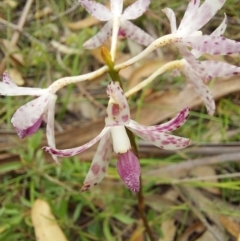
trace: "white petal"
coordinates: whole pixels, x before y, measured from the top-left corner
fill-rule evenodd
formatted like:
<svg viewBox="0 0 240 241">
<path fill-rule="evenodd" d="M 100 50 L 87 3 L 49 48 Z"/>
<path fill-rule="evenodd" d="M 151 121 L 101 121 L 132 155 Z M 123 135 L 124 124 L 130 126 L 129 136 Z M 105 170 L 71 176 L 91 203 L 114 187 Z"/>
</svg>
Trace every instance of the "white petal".
<svg viewBox="0 0 240 241">
<path fill-rule="evenodd" d="M 182 20 L 180 23 L 179 28 L 179 30 L 186 29 L 188 29 L 188 25 L 191 24 L 192 17 L 195 15 L 199 7 L 200 1 L 201 0 L 191 0 L 190 3 L 189 3 Z"/>
<path fill-rule="evenodd" d="M 125 20 L 122 20 L 121 23 L 120 27 L 123 32 L 124 32 L 127 37 L 140 44 L 146 46 L 150 45 L 154 40 L 151 36 L 141 29 L 129 21 Z"/>
<path fill-rule="evenodd" d="M 48 145 L 52 148 L 56 148 L 55 140 L 54 129 L 54 123 L 55 117 L 54 119 L 55 111 L 55 105 L 57 97 L 55 94 L 52 94 L 51 96 L 50 94 L 48 106 L 47 119 L 46 138 L 47 136 Z M 53 155 L 52 154 L 53 159 L 57 162 L 55 163 L 59 163 L 57 156 Z"/>
<path fill-rule="evenodd" d="M 227 17 L 225 13 L 224 14 L 224 18 L 222 22 L 210 35 L 213 36 L 219 36 L 223 35 L 226 29 L 227 25 Z"/>
<path fill-rule="evenodd" d="M 110 132 L 107 132 L 101 139 L 96 152 L 92 161 L 91 166 L 84 181 L 84 184 L 81 190 L 81 192 L 86 191 L 93 187 L 101 182 L 105 175 L 108 167 L 112 152 L 112 142 L 110 134 Z"/>
<path fill-rule="evenodd" d="M 130 112 L 127 100 L 121 88 L 118 83 L 114 82 L 110 82 L 107 88 L 107 93 L 110 99 L 109 102 L 107 109 L 107 115 L 105 119 L 105 122 L 107 126 L 123 125 L 127 124 L 130 120 Z"/>
<path fill-rule="evenodd" d="M 113 15 L 117 15 L 120 16 L 122 12 L 123 6 L 123 0 L 111 0 L 111 10 Z"/>
<path fill-rule="evenodd" d="M 125 10 L 123 14 L 123 17 L 126 19 L 130 20 L 135 19 L 139 17 L 146 11 L 150 4 L 151 0 L 138 0 L 135 2 L 127 8 Z"/>
<path fill-rule="evenodd" d="M 141 125 L 137 125 L 139 124 L 135 122 L 134 125 L 131 121 L 128 126 L 127 126 L 132 132 L 140 137 L 145 140 L 148 141 L 154 145 L 161 148 L 168 150 L 173 150 L 180 149 L 184 148 L 189 145 L 189 139 L 181 137 L 170 135 L 163 132 L 149 130 Z"/>
<path fill-rule="evenodd" d="M 209 115 L 213 115 L 215 111 L 215 103 L 213 98 L 208 87 L 208 86 L 205 85 L 202 79 L 191 67 L 191 66 L 186 63 L 187 64 L 183 67 L 182 71 L 186 77 L 189 82 L 192 83 L 193 86 L 196 92 L 199 94 L 203 101 L 207 109 Z"/>
<path fill-rule="evenodd" d="M 11 84 L 12 85 L 2 82 L 0 82 L 0 97 L 1 95 L 8 96 L 21 96 L 25 95 L 34 96 L 39 96 L 47 93 L 48 91 L 47 89 L 35 88 L 25 87 L 21 87 L 15 86 Z"/>
<path fill-rule="evenodd" d="M 168 18 L 170 23 L 171 29 L 171 33 L 175 33 L 177 29 L 176 24 L 176 18 L 175 14 L 172 9 L 168 8 L 166 8 L 162 10 L 166 15 Z"/>
<path fill-rule="evenodd" d="M 43 147 L 43 150 L 51 154 L 52 155 L 60 156 L 63 157 L 67 157 L 76 155 L 81 153 L 92 146 L 97 142 L 108 132 L 110 127 L 105 127 L 98 136 L 97 135 L 94 139 L 87 143 L 79 147 L 69 149 L 61 150 L 49 147 Z"/>
<path fill-rule="evenodd" d="M 181 27 L 186 28 L 187 28 L 188 32 L 188 34 L 190 34 L 196 31 L 197 31 L 203 27 L 216 13 L 222 7 L 226 0 L 205 0 L 192 17 L 188 19 L 188 24 L 184 26 L 184 25 Z"/>
<path fill-rule="evenodd" d="M 89 13 L 90 14 L 96 18 L 101 21 L 107 21 L 111 19 L 112 18 L 112 14 L 110 10 L 103 5 L 99 3 L 91 1 L 92 0 L 79 0 L 79 2 Z"/>
<path fill-rule="evenodd" d="M 112 32 L 112 21 L 108 21 L 97 34 L 83 44 L 83 47 L 87 49 L 92 49 L 96 48 L 100 46 L 111 36 Z"/>
<path fill-rule="evenodd" d="M 159 125 L 151 126 L 146 126 L 146 127 L 132 120 L 130 121 L 132 126 L 133 124 L 140 126 L 145 129 L 151 131 L 166 132 L 170 132 L 175 130 L 181 127 L 186 121 L 189 115 L 189 107 L 185 108 L 177 114 L 174 118 L 167 122 Z"/>
<path fill-rule="evenodd" d="M 11 122 L 16 130 L 19 136 L 22 138 L 30 134 L 34 133 L 38 128 L 41 123 L 38 122 L 41 120 L 44 113 L 47 109 L 49 98 L 49 93 L 46 94 L 41 96 L 34 100 L 33 100 L 22 106 L 15 112 L 11 120 Z M 34 132 L 32 131 L 29 133 L 27 133 L 29 129 L 30 128 L 34 126 L 37 122 L 39 123 L 38 127 L 34 129 Z"/>
</svg>

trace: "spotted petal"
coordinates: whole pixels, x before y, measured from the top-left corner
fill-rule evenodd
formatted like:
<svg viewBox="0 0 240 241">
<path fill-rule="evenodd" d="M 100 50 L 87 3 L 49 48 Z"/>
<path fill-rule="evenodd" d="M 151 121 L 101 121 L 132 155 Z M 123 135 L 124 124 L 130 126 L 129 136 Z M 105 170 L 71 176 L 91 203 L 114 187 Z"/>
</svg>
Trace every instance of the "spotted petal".
<svg viewBox="0 0 240 241">
<path fill-rule="evenodd" d="M 76 155 L 81 153 L 92 146 L 97 142 L 108 132 L 110 127 L 105 127 L 98 136 L 97 135 L 94 139 L 87 143 L 79 147 L 69 149 L 61 150 L 49 147 L 43 147 L 43 150 L 51 154 L 52 155 L 54 155 L 62 157 L 67 157 Z"/>
<path fill-rule="evenodd" d="M 175 14 L 172 9 L 168 8 L 166 8 L 162 10 L 166 15 L 168 18 L 170 23 L 171 29 L 171 33 L 175 33 L 177 29 L 176 24 L 176 18 Z"/>
<path fill-rule="evenodd" d="M 222 22 L 210 35 L 211 36 L 222 36 L 226 29 L 227 25 L 227 18 L 226 14 L 224 14 L 224 18 Z M 194 49 L 191 50 L 193 51 L 191 51 L 193 55 L 197 58 L 199 58 L 202 54 L 203 53 Z"/>
<path fill-rule="evenodd" d="M 22 106 L 16 111 L 11 120 L 12 123 L 16 131 L 20 138 L 23 138 L 36 132 L 40 126 L 42 122 L 44 113 L 46 110 L 48 105 L 49 99 L 49 93 L 46 94 L 41 96 L 34 100 L 33 100 Z"/>
<path fill-rule="evenodd" d="M 231 76 L 240 74 L 240 67 L 223 62 L 215 61 L 202 61 L 202 65 L 207 69 L 208 73 L 212 78 L 215 77 L 220 77 Z"/>
<path fill-rule="evenodd" d="M 107 21 L 111 19 L 112 18 L 112 14 L 110 10 L 103 5 L 99 3 L 89 0 L 79 0 L 79 3 L 88 11 L 90 15 L 94 16 L 96 18 L 101 21 Z"/>
<path fill-rule="evenodd" d="M 14 82 L 9 75 L 7 71 L 6 70 L 3 74 L 3 83 L 7 84 L 13 87 L 17 87 L 17 86 Z"/>
<path fill-rule="evenodd" d="M 205 85 L 202 79 L 194 70 L 190 65 L 186 63 L 187 64 L 183 67 L 182 71 L 186 77 L 188 81 L 192 84 L 196 92 L 199 94 L 203 101 L 207 109 L 209 115 L 213 115 L 215 111 L 215 103 L 213 98 L 208 87 L 208 86 Z"/>
<path fill-rule="evenodd" d="M 240 53 L 240 42 L 236 42 L 236 41 L 225 38 L 221 36 L 214 36 L 205 35 L 201 36 L 193 37 L 188 37 L 181 39 L 182 43 L 195 49 L 203 53 L 207 53 L 215 55 L 225 55 L 235 53 Z"/>
<path fill-rule="evenodd" d="M 87 49 L 93 49 L 98 47 L 102 45 L 110 36 L 112 32 L 112 22 L 110 21 L 108 21 L 97 34 L 83 44 L 83 47 Z"/>
<path fill-rule="evenodd" d="M 86 191 L 93 187 L 101 182 L 105 175 L 108 167 L 110 158 L 112 153 L 112 142 L 110 132 L 108 132 L 102 137 L 100 141 L 89 170 L 87 175 L 84 181 L 84 184 L 81 190 L 81 192 Z"/>
<path fill-rule="evenodd" d="M 137 0 L 137 1 L 133 3 L 133 4 L 126 8 L 122 16 L 126 19 L 130 20 L 135 19 L 139 17 L 146 11 L 150 4 L 151 0 Z"/>
<path fill-rule="evenodd" d="M 121 20 L 121 31 L 124 32 L 125 36 L 126 36 L 139 44 L 146 46 L 150 45 L 154 40 L 152 37 L 140 28 L 135 25 L 129 21 L 125 20 Z"/>
<path fill-rule="evenodd" d="M 185 108 L 177 114 L 174 118 L 167 122 L 159 125 L 151 126 L 145 126 L 141 125 L 138 123 L 132 120 L 131 119 L 131 123 L 142 127 L 142 128 L 146 128 L 144 129 L 151 131 L 166 132 L 170 132 L 175 130 L 181 127 L 186 121 L 189 115 L 189 108 L 187 107 Z"/>
<path fill-rule="evenodd" d="M 170 135 L 163 132 L 161 132 L 154 130 L 149 130 L 145 127 L 135 122 L 130 122 L 127 126 L 132 132 L 140 137 L 145 140 L 148 141 L 154 145 L 161 148 L 168 150 L 173 150 L 180 149 L 184 148 L 189 145 L 189 139 L 181 137 Z"/>
<path fill-rule="evenodd" d="M 111 11 L 113 15 L 117 15 L 120 16 L 122 12 L 123 6 L 123 0 L 112 0 L 110 1 L 111 3 Z"/>
<path fill-rule="evenodd" d="M 105 118 L 105 122 L 107 126 L 122 125 L 123 125 L 127 124 L 130 120 L 130 112 L 127 100 L 121 88 L 118 83 L 114 82 L 110 82 L 107 88 L 107 93 L 110 99 L 109 102 L 107 109 L 107 117 Z"/>
</svg>

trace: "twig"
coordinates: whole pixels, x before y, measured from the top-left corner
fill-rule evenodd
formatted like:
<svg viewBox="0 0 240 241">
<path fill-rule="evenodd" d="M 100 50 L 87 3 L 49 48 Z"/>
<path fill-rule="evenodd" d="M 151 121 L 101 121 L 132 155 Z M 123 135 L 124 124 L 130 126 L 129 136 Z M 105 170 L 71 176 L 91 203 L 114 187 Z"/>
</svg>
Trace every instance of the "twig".
<svg viewBox="0 0 240 241">
<path fill-rule="evenodd" d="M 195 167 L 206 165 L 213 165 L 228 162 L 232 162 L 239 161 L 240 159 L 240 152 L 236 152 L 238 153 L 225 154 L 208 157 L 200 158 L 194 160 L 190 160 L 186 161 L 176 164 L 168 166 L 162 168 L 157 170 L 149 171 L 146 174 L 146 176 L 159 176 L 162 174 L 178 172 L 178 171 L 183 170 L 188 171 Z"/>
<path fill-rule="evenodd" d="M 197 203 L 190 197 L 186 194 L 187 191 L 182 187 L 177 186 L 173 186 L 176 191 L 178 192 L 181 197 L 191 209 L 199 219 L 206 227 L 211 233 L 215 238 L 218 241 L 223 241 L 222 236 L 221 238 L 220 233 L 216 232 L 213 228 L 209 223 L 207 219 L 205 218 L 203 213 L 199 209 Z"/>
</svg>

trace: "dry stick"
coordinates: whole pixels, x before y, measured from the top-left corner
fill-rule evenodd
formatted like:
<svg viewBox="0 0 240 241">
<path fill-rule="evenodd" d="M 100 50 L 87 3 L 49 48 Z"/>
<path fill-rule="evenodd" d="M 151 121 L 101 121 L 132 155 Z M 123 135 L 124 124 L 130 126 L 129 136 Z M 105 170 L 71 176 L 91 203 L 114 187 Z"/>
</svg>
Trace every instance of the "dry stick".
<svg viewBox="0 0 240 241">
<path fill-rule="evenodd" d="M 218 241 L 223 241 L 222 238 L 219 233 L 216 232 L 209 223 L 207 219 L 205 218 L 203 213 L 198 208 L 198 206 L 191 197 L 189 198 L 186 193 L 186 191 L 183 187 L 175 186 L 174 185 L 174 189 L 177 190 L 181 197 L 187 204 L 192 210 L 199 219 L 207 228 L 210 232 L 215 238 Z"/>
<path fill-rule="evenodd" d="M 25 23 L 29 12 L 32 4 L 33 2 L 33 0 L 29 0 L 27 1 L 20 18 L 17 25 L 18 25 L 19 29 L 23 29 L 23 27 Z M 12 46 L 16 45 L 19 39 L 21 33 L 19 32 L 21 31 L 15 31 L 12 36 L 10 43 Z M 6 67 L 6 58 L 4 58 L 1 63 L 0 66 L 0 76 L 3 73 Z"/>
<path fill-rule="evenodd" d="M 240 161 L 240 152 L 235 153 L 225 154 L 213 156 L 209 157 L 199 158 L 198 159 L 185 161 L 180 163 L 164 167 L 158 170 L 148 171 L 150 172 L 145 173 L 147 177 L 148 176 L 158 176 L 162 174 L 171 173 L 182 170 L 186 170 L 186 171 L 190 170 L 195 167 L 206 165 L 211 165 L 223 163 L 227 162 L 231 162 Z"/>
</svg>

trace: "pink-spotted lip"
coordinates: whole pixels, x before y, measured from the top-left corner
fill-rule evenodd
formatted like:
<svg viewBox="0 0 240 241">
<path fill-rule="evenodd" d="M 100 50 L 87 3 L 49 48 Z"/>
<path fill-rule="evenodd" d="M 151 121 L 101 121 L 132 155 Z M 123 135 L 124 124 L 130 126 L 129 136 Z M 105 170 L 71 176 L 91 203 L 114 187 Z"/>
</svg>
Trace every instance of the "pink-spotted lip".
<svg viewBox="0 0 240 241">
<path fill-rule="evenodd" d="M 117 168 L 119 175 L 125 184 L 131 191 L 135 193 L 139 192 L 140 186 L 140 166 L 139 161 L 135 154 L 130 150 L 129 150 L 125 153 L 118 154 L 118 159 Z"/>
</svg>

